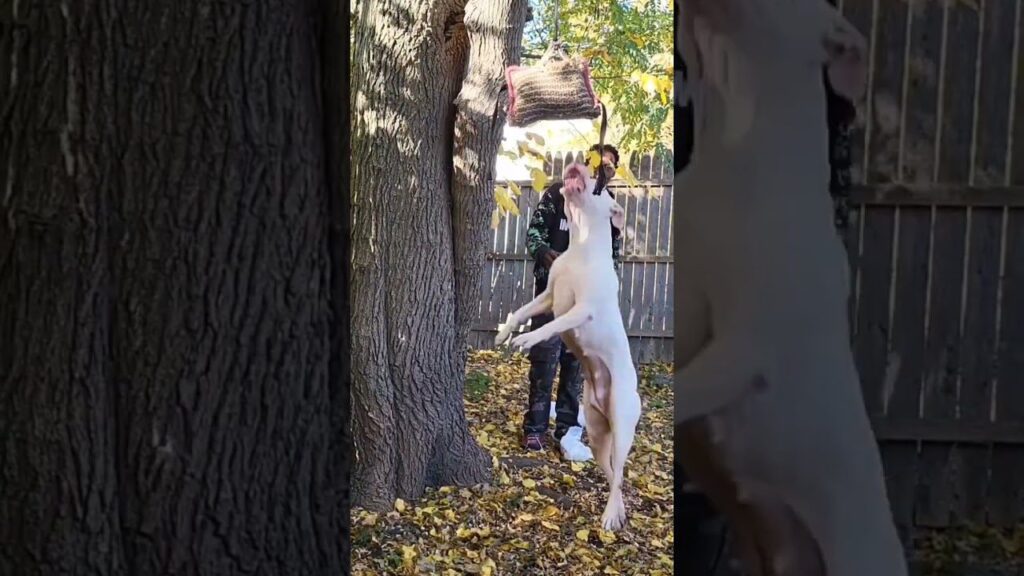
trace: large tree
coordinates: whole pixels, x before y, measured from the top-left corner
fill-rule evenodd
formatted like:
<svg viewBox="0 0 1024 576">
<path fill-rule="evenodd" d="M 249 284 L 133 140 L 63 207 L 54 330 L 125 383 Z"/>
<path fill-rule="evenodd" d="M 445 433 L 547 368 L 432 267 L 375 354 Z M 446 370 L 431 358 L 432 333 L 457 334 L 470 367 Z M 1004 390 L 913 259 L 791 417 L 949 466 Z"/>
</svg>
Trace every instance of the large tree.
<svg viewBox="0 0 1024 576">
<path fill-rule="evenodd" d="M 345 101 L 343 67 L 348 24 L 346 3 L 336 1 L 244 2 L 102 0 L 98 2 L 18 0 L 0 3 L 0 575 L 297 574 L 336 576 L 347 569 L 346 453 L 345 266 L 347 260 L 343 179 Z"/>
<path fill-rule="evenodd" d="M 504 125 L 504 66 L 519 61 L 528 0 L 362 0 L 357 18 L 352 83 L 353 256 L 352 287 L 353 434 L 356 460 L 353 472 L 354 503 L 375 509 L 391 506 L 395 498 L 418 498 L 426 486 L 476 483 L 490 477 L 490 458 L 470 436 L 462 404 L 467 338 L 479 295 L 479 275 L 487 244 L 494 187 L 494 164 Z"/>
</svg>

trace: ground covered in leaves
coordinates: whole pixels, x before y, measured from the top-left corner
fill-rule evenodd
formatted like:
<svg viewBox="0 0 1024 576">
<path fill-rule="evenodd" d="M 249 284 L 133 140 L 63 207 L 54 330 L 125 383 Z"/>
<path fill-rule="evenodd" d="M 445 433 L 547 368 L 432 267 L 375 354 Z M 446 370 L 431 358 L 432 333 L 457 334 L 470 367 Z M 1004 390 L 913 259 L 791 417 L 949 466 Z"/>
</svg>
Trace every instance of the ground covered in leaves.
<svg viewBox="0 0 1024 576">
<path fill-rule="evenodd" d="M 615 534 L 601 530 L 599 521 L 607 495 L 607 482 L 594 463 L 565 463 L 555 448 L 541 453 L 527 453 L 521 446 L 522 413 L 526 405 L 528 362 L 524 356 L 500 351 L 472 352 L 467 372 L 466 408 L 473 434 L 492 455 L 495 473 L 491 485 L 431 490 L 417 503 L 396 501 L 395 510 L 385 514 L 353 510 L 353 576 L 381 574 L 582 575 L 614 574 L 655 576 L 672 574 L 673 522 L 672 459 L 672 396 L 668 366 L 653 365 L 640 368 L 641 389 L 644 411 L 626 468 L 627 480 L 624 487 L 629 525 Z"/>
<path fill-rule="evenodd" d="M 919 563 L 921 576 L 970 576 L 974 574 L 993 576 L 1005 574 L 1024 575 L 1024 523 L 1015 528 L 1003 529 L 981 526 L 968 526 L 952 529 L 922 531 L 914 537 L 915 556 Z"/>
</svg>

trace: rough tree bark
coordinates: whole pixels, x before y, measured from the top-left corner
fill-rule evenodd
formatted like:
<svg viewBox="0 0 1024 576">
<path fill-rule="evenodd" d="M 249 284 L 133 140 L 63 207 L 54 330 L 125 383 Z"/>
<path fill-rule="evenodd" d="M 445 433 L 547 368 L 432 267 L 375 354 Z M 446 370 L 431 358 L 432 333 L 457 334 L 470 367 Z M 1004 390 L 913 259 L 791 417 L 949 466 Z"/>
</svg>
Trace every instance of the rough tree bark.
<svg viewBox="0 0 1024 576">
<path fill-rule="evenodd" d="M 347 564 L 345 491 L 346 339 L 329 325 L 346 312 L 343 263 L 347 245 L 332 245 L 329 212 L 344 213 L 327 178 L 337 176 L 344 138 L 339 121 L 348 110 L 321 103 L 324 94 L 340 97 L 341 68 L 321 71 L 321 50 L 347 49 L 347 8 L 310 1 L 226 3 L 116 0 L 92 2 L 14 0 L 0 7 L 0 574 L 36 575 L 237 574 L 340 574 Z M 333 12 L 342 22 L 323 27 L 319 19 Z"/>
<path fill-rule="evenodd" d="M 353 251 L 352 288 L 353 433 L 356 456 L 353 472 L 353 502 L 371 508 L 389 508 L 396 497 L 418 499 L 426 486 L 471 484 L 488 479 L 491 470 L 490 459 L 469 434 L 463 406 L 465 347 L 485 247 L 493 189 L 493 171 L 504 121 L 502 85 L 504 66 L 519 60 L 528 2 L 524 0 L 365 0 L 360 8 L 353 66 Z"/>
</svg>

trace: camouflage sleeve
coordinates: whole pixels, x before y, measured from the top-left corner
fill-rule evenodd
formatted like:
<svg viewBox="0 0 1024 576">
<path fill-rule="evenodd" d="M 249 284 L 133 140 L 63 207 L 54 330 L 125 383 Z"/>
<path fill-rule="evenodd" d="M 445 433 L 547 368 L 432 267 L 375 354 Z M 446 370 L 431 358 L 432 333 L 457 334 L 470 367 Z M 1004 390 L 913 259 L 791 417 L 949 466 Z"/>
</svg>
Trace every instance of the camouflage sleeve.
<svg viewBox="0 0 1024 576">
<path fill-rule="evenodd" d="M 526 235 L 526 245 L 529 255 L 536 262 L 540 262 L 546 253 L 551 250 L 550 245 L 549 220 L 555 209 L 549 193 L 545 192 L 532 215 Z"/>
<path fill-rule="evenodd" d="M 621 253 L 623 245 L 623 236 L 620 230 L 618 230 L 613 224 L 612 229 L 612 254 L 614 266 L 617 273 L 621 267 Z"/>
</svg>

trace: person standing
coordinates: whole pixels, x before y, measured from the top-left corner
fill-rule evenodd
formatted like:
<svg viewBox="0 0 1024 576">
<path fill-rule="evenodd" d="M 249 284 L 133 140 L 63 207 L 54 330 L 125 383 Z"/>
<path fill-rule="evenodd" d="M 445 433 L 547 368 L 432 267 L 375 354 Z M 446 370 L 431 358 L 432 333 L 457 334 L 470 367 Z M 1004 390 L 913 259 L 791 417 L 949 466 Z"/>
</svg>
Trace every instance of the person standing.
<svg viewBox="0 0 1024 576">
<path fill-rule="evenodd" d="M 568 460 L 583 461 L 592 459 L 592 451 L 583 443 L 579 404 L 582 394 L 582 378 L 579 361 L 557 335 L 549 340 L 534 346 L 529 350 L 528 357 L 530 362 L 528 407 L 525 413 L 523 425 L 525 449 L 535 451 L 545 449 L 545 435 L 549 424 L 551 396 L 556 370 L 560 368 L 556 402 L 556 423 L 553 436 L 560 446 L 563 457 Z M 569 247 L 569 226 L 561 193 L 562 181 L 556 181 L 547 188 L 532 215 L 526 237 L 527 250 L 534 262 L 535 296 L 546 290 L 549 270 L 556 258 Z M 614 146 L 605 144 L 602 155 L 602 166 L 609 182 L 613 178 L 619 162 L 619 152 Z M 609 223 L 612 229 L 612 256 L 618 271 L 622 240 L 621 232 Z M 536 330 L 553 319 L 553 312 L 531 318 L 531 330 Z M 598 152 L 600 145 L 593 145 L 588 152 Z"/>
</svg>

